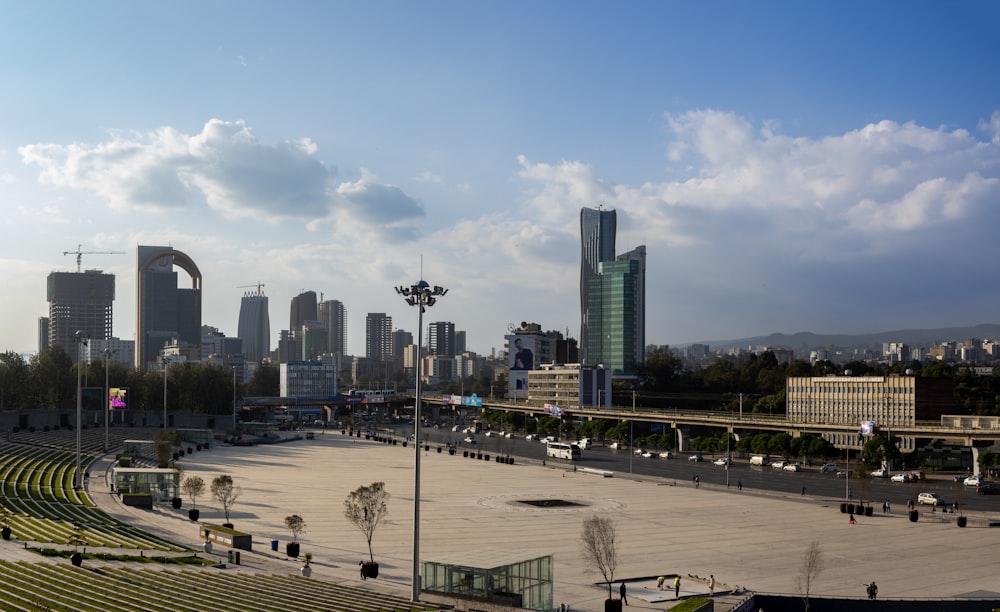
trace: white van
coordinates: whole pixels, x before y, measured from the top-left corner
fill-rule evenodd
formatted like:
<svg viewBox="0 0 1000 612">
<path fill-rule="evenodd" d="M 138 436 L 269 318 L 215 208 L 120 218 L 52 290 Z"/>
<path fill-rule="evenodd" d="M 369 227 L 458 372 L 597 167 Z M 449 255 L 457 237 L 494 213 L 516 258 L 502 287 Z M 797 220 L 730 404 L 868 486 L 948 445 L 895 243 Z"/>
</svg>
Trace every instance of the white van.
<svg viewBox="0 0 1000 612">
<path fill-rule="evenodd" d="M 755 455 L 750 457 L 750 465 L 756 465 L 763 466 L 766 462 L 766 457 L 759 455 Z"/>
</svg>

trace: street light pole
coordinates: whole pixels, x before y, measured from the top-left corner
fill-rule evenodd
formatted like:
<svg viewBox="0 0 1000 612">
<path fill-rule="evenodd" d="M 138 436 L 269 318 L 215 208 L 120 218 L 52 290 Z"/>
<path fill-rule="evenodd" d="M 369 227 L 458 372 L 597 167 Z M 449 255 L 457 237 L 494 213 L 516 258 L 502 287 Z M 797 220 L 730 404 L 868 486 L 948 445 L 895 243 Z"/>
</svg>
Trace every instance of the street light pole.
<svg viewBox="0 0 1000 612">
<path fill-rule="evenodd" d="M 162 359 L 163 371 L 163 407 L 162 428 L 165 432 L 167 428 L 167 383 L 168 365 L 169 361 L 165 355 Z"/>
<path fill-rule="evenodd" d="M 111 401 L 109 387 L 109 380 L 108 373 L 110 357 L 113 351 L 109 347 L 105 346 L 103 353 L 105 358 L 105 375 L 104 398 L 105 403 L 104 418 L 105 430 L 104 453 L 107 453 L 109 449 L 109 420 L 111 408 Z"/>
<path fill-rule="evenodd" d="M 77 375 L 76 436 L 76 468 L 75 489 L 81 489 L 83 478 L 81 462 L 81 454 L 82 440 L 81 436 L 82 422 L 82 401 L 81 370 L 83 362 L 82 351 L 82 347 L 88 344 L 87 335 L 82 331 L 78 331 L 73 335 L 78 347 L 77 354 L 78 359 L 77 366 Z"/>
<path fill-rule="evenodd" d="M 234 439 L 237 434 L 237 381 L 236 377 L 237 375 L 236 366 L 233 366 L 233 433 Z"/>
<path fill-rule="evenodd" d="M 402 286 L 396 287 L 397 293 L 405 298 L 407 305 L 418 307 L 418 336 L 415 373 L 416 371 L 414 421 L 414 445 L 415 449 L 414 472 L 413 546 L 412 557 L 412 585 L 411 602 L 419 602 L 421 589 L 419 549 L 420 503 L 420 462 L 422 441 L 421 430 L 421 378 L 422 360 L 421 356 L 422 340 L 422 316 L 426 307 L 434 306 L 438 297 L 444 296 L 448 290 L 439 286 L 431 287 L 424 279 L 409 287 Z"/>
</svg>

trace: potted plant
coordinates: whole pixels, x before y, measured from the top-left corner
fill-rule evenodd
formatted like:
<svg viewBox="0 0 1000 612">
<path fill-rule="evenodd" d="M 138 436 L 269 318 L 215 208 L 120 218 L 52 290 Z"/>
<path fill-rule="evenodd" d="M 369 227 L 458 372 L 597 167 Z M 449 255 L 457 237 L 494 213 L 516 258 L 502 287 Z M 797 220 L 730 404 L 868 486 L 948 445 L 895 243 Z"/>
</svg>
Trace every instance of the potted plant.
<svg viewBox="0 0 1000 612">
<path fill-rule="evenodd" d="M 223 526 L 232 529 L 233 525 L 230 521 L 230 511 L 233 505 L 238 498 L 241 492 L 240 488 L 235 486 L 231 476 L 227 475 L 220 475 L 213 479 L 210 489 L 213 497 L 223 508 L 225 519 Z"/>
<path fill-rule="evenodd" d="M 304 555 L 305 564 L 303 566 L 300 571 L 301 571 L 302 576 L 307 577 L 307 578 L 311 576 L 312 569 L 310 565 L 312 558 L 312 553 L 307 551 Z"/>
<path fill-rule="evenodd" d="M 298 558 L 300 551 L 300 545 L 298 541 L 298 536 L 305 531 L 306 524 L 303 518 L 299 514 L 294 514 L 285 517 L 284 522 L 285 526 L 289 529 L 292 534 L 292 541 L 286 544 L 286 555 L 292 558 Z"/>
<path fill-rule="evenodd" d="M 361 487 L 351 492 L 345 500 L 345 517 L 362 532 L 366 539 L 369 550 L 370 562 L 363 562 L 361 572 L 364 577 L 377 578 L 379 566 L 374 560 L 371 543 L 375 530 L 388 513 L 387 501 L 391 495 L 385 490 L 385 482 L 375 482 L 370 485 Z"/>
<path fill-rule="evenodd" d="M 190 476 L 185 478 L 181 485 L 181 491 L 188 496 L 193 507 L 189 509 L 189 519 L 196 522 L 200 516 L 200 511 L 197 507 L 196 500 L 204 491 L 205 485 L 204 480 L 198 476 Z"/>
<path fill-rule="evenodd" d="M 83 556 L 79 549 L 80 546 L 85 546 L 86 544 L 82 537 L 84 526 L 78 523 L 74 525 L 74 531 L 72 536 L 68 542 L 74 546 L 74 551 L 70 558 L 73 565 L 78 567 L 82 566 Z"/>
<path fill-rule="evenodd" d="M 608 596 L 605 601 L 604 608 L 605 612 L 622 612 L 622 600 L 613 597 L 612 584 L 618 560 L 618 551 L 616 535 L 616 524 L 610 519 L 598 515 L 584 520 L 581 536 L 581 545 L 583 560 L 604 577 L 608 590 Z"/>
<path fill-rule="evenodd" d="M 2 523 L 2 528 L 0 528 L 0 535 L 5 540 L 10 540 L 12 531 L 10 525 L 12 514 L 9 509 L 4 506 L 0 506 L 0 523 Z"/>
</svg>

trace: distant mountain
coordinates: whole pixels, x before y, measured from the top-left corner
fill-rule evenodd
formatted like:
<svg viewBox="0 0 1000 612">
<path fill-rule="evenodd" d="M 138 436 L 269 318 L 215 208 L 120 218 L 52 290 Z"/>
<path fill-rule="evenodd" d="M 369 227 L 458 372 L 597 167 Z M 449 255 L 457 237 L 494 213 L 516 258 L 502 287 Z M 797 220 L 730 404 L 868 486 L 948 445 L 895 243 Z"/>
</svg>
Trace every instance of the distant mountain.
<svg viewBox="0 0 1000 612">
<path fill-rule="evenodd" d="M 859 347 L 879 347 L 886 342 L 901 342 L 911 346 L 928 346 L 950 341 L 962 341 L 974 338 L 979 339 L 1000 339 L 1000 324 L 984 324 L 974 326 L 932 329 L 916 329 L 889 331 L 867 334 L 818 334 L 810 332 L 802 332 L 791 334 L 775 333 L 765 336 L 760 336 L 734 340 L 720 340 L 700 342 L 690 344 L 707 344 L 713 349 L 736 347 L 752 347 L 769 346 L 786 348 L 798 351 L 832 347 L 846 348 Z"/>
</svg>

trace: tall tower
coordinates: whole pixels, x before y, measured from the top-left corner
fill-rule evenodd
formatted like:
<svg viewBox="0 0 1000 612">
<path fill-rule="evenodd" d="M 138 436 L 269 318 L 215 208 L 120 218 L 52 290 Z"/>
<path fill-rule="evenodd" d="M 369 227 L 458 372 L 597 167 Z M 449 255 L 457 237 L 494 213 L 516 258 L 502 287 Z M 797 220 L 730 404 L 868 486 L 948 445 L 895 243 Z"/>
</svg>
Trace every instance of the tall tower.
<svg viewBox="0 0 1000 612">
<path fill-rule="evenodd" d="M 343 303 L 337 300 L 327 300 L 319 302 L 318 309 L 318 320 L 326 325 L 328 334 L 327 347 L 330 353 L 342 355 L 346 355 L 346 340 L 347 310 Z"/>
<path fill-rule="evenodd" d="M 291 299 L 289 331 L 295 334 L 300 334 L 302 324 L 307 321 L 313 321 L 318 320 L 317 295 L 314 291 L 305 291 Z"/>
<path fill-rule="evenodd" d="M 259 285 L 256 290 L 246 292 L 241 299 L 237 336 L 243 341 L 243 354 L 248 361 L 258 363 L 263 359 L 270 356 L 270 335 L 268 299 Z"/>
<path fill-rule="evenodd" d="M 592 279 L 589 287 L 590 319 L 587 342 L 593 363 L 601 363 L 615 376 L 634 374 L 636 366 L 641 363 L 645 345 L 640 343 L 644 333 L 641 329 L 643 322 L 637 297 L 640 292 L 640 262 L 635 259 L 620 259 L 616 261 L 600 262 L 598 275 Z"/>
<path fill-rule="evenodd" d="M 74 336 L 77 331 L 83 331 L 90 339 L 103 340 L 112 336 L 113 303 L 115 296 L 115 276 L 96 270 L 75 273 L 61 272 L 50 273 L 47 279 L 47 298 L 49 305 L 47 344 L 60 346 L 75 364 L 79 360 L 78 349 Z"/>
<path fill-rule="evenodd" d="M 634 347 L 634 360 L 637 365 L 645 362 L 645 349 L 646 343 L 645 330 L 646 326 L 645 315 L 646 263 L 646 245 L 641 245 L 632 250 L 617 256 L 616 260 L 620 262 L 627 261 L 634 261 L 638 264 L 635 274 L 634 300 L 632 306 L 632 311 L 635 322 L 633 343 Z"/>
<path fill-rule="evenodd" d="M 369 359 L 384 360 L 392 358 L 392 318 L 384 313 L 369 313 L 366 318 L 366 355 Z"/>
<path fill-rule="evenodd" d="M 598 273 L 600 262 L 614 261 L 617 216 L 614 210 L 593 209 L 583 208 L 580 215 L 581 233 L 581 262 L 580 285 L 581 321 L 580 342 L 580 357 L 584 363 L 597 363 L 589 354 L 588 346 L 590 313 L 590 287 L 592 280 Z"/>
<path fill-rule="evenodd" d="M 138 245 L 137 250 L 136 308 L 136 338 L 135 367 L 142 371 L 148 370 L 151 364 L 155 365 L 159 352 L 165 344 L 176 338 L 180 343 L 197 347 L 201 342 L 202 290 L 202 275 L 190 256 L 171 247 Z M 190 289 L 179 288 L 175 266 L 179 267 L 190 275 L 192 285 Z"/>
<path fill-rule="evenodd" d="M 456 354 L 457 342 L 454 322 L 435 322 L 428 325 L 428 352 L 443 358 L 453 358 Z"/>
</svg>

